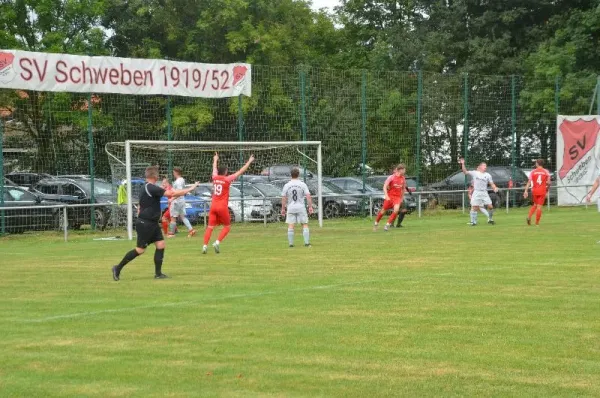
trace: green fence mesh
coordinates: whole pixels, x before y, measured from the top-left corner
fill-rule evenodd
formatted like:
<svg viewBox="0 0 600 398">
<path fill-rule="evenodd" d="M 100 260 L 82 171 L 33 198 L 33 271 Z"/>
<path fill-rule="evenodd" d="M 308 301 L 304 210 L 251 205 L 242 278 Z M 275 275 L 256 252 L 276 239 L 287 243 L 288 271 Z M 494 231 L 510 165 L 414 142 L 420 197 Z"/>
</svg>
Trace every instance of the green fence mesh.
<svg viewBox="0 0 600 398">
<path fill-rule="evenodd" d="M 596 78 L 571 77 L 530 80 L 517 76 L 455 75 L 446 74 L 320 69 L 305 66 L 277 67 L 256 65 L 252 68 L 253 96 L 227 99 L 201 99 L 176 97 L 54 93 L 0 89 L 0 129 L 2 148 L 0 160 L 3 177 L 18 172 L 46 173 L 53 175 L 89 175 L 109 181 L 113 177 L 105 148 L 106 143 L 131 139 L 217 141 L 295 141 L 306 140 L 323 142 L 323 173 L 328 176 L 354 176 L 364 180 L 371 174 L 387 174 L 393 165 L 402 162 L 421 188 L 437 182 L 449 181 L 458 170 L 457 158 L 464 157 L 470 167 L 486 160 L 489 165 L 506 167 L 513 178 L 519 168 L 530 168 L 533 159 L 540 157 L 548 160 L 550 170 L 555 166 L 555 122 L 557 114 L 597 114 L 600 109 L 594 101 Z M 0 189 L 4 200 L 4 177 Z M 166 169 L 174 167 L 170 158 Z"/>
</svg>

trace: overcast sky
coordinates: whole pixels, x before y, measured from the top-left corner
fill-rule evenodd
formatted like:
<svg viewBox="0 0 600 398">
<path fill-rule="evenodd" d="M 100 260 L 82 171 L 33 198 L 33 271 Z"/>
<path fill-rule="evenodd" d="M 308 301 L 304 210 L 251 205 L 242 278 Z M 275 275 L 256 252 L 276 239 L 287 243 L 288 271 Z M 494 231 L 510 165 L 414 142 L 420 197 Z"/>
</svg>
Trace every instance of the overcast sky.
<svg viewBox="0 0 600 398">
<path fill-rule="evenodd" d="M 338 5 L 340 1 L 338 0 L 312 0 L 313 5 L 313 9 L 317 10 L 324 7 L 328 8 L 333 11 L 333 7 L 334 7 Z"/>
</svg>

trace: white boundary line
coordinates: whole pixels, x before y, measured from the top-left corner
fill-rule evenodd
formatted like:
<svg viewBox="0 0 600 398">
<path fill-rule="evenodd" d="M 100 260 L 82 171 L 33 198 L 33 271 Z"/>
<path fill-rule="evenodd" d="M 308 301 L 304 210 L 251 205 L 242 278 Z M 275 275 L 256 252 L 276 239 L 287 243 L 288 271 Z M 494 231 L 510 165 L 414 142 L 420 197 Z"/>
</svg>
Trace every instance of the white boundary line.
<svg viewBox="0 0 600 398">
<path fill-rule="evenodd" d="M 428 277 L 432 277 L 456 275 L 456 272 L 446 272 L 416 276 L 395 277 L 382 279 L 376 279 L 327 285 L 318 285 L 292 289 L 250 293 L 236 294 L 223 296 L 209 297 L 197 300 L 162 303 L 133 307 L 127 307 L 95 311 L 66 314 L 34 319 L 24 319 L 19 321 L 26 323 L 42 323 L 56 320 L 77 318 L 112 313 L 116 313 L 156 308 L 174 307 L 198 304 L 205 302 L 234 299 L 260 297 L 264 296 L 297 292 L 334 289 L 341 287 L 400 280 L 410 280 L 423 279 Z M 469 271 L 489 271 L 513 269 L 518 267 L 512 266 L 503 267 L 483 268 Z"/>
</svg>

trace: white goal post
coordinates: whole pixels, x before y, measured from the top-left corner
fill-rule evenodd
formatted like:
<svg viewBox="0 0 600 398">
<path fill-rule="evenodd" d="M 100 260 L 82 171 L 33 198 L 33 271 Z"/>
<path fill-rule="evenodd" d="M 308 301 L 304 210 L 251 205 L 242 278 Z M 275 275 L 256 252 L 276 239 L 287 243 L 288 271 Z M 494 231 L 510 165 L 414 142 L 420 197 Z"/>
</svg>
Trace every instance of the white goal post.
<svg viewBox="0 0 600 398">
<path fill-rule="evenodd" d="M 208 167 L 212 168 L 212 156 L 214 152 L 230 152 L 230 162 L 234 154 L 241 159 L 246 159 L 253 153 L 256 158 L 256 162 L 261 168 L 274 166 L 273 162 L 301 165 L 306 162 L 316 163 L 317 171 L 317 208 L 319 226 L 323 227 L 322 168 L 322 146 L 321 141 L 251 141 L 247 142 L 231 141 L 168 141 L 146 140 L 129 140 L 122 143 L 109 143 L 106 150 L 112 163 L 116 160 L 121 167 L 124 161 L 127 198 L 127 227 L 129 240 L 133 240 L 133 208 L 132 183 L 133 165 L 154 164 L 157 157 L 148 155 L 146 161 L 145 154 L 154 151 L 163 153 L 173 162 L 173 156 L 188 162 L 197 160 L 202 163 L 204 168 Z M 199 179 L 203 182 L 209 182 L 211 176 L 202 171 L 201 175 L 187 174 L 188 183 Z M 123 146 L 124 152 L 124 159 L 109 150 L 109 145 Z M 161 157 L 157 161 L 164 163 L 165 159 Z M 316 156 L 308 156 L 309 150 L 311 155 L 316 154 Z M 165 165 L 160 165 L 163 171 Z M 234 171 L 229 163 L 230 170 Z M 131 155 L 137 150 L 136 155 Z M 260 154 L 264 155 L 262 160 Z"/>
</svg>

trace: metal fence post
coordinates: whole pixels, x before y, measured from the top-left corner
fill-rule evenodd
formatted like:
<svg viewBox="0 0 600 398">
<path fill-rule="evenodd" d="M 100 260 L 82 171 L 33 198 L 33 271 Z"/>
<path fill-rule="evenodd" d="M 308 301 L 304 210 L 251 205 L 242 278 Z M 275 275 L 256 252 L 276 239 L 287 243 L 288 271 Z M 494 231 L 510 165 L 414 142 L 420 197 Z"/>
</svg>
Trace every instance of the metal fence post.
<svg viewBox="0 0 600 398">
<path fill-rule="evenodd" d="M 300 96 L 301 104 L 300 102 L 301 112 L 301 125 L 302 141 L 305 142 L 307 141 L 307 131 L 306 108 L 306 78 L 304 69 L 301 64 L 299 73 L 300 85 Z M 306 183 L 306 158 L 304 157 L 302 158 L 303 170 L 303 179 Z"/>
<path fill-rule="evenodd" d="M 463 107 L 464 112 L 463 135 L 463 158 L 466 165 L 468 161 L 468 150 L 469 128 L 469 82 L 468 73 L 464 73 L 464 82 Z M 462 200 L 462 213 L 465 214 L 465 203 L 466 201 L 465 194 L 463 191 Z M 467 175 L 465 175 L 464 180 L 464 188 L 467 189 L 468 181 Z"/>
<path fill-rule="evenodd" d="M 555 84 L 555 123 L 556 119 L 560 113 L 560 89 L 561 77 L 556 75 Z M 551 137 L 550 154 L 550 158 L 555 160 L 551 163 L 556 173 L 558 173 L 558 169 L 556 167 L 556 150 L 554 149 L 556 145 L 556 132 Z M 551 203 L 550 196 L 550 192 L 548 192 L 548 211 L 550 211 Z M 557 196 L 556 200 L 558 206 L 558 188 L 557 191 Z"/>
<path fill-rule="evenodd" d="M 517 127 L 517 113 L 516 84 L 516 76 L 512 74 L 511 79 L 511 122 L 512 138 L 511 161 L 511 179 L 514 183 L 516 172 L 516 149 Z M 506 199 L 507 203 L 507 212 L 508 210 L 508 205 L 511 195 L 514 203 L 515 200 L 514 195 L 514 191 L 508 191 Z"/>
<path fill-rule="evenodd" d="M 597 75 L 596 93 L 597 114 L 598 115 L 600 115 L 600 74 L 598 77 Z"/>
<path fill-rule="evenodd" d="M 167 141 L 173 141 L 172 122 L 172 117 L 171 100 L 170 96 L 167 96 L 166 112 L 167 126 Z M 174 165 L 173 164 L 173 155 L 170 147 L 168 150 L 168 179 L 171 179 L 172 174 Z"/>
<path fill-rule="evenodd" d="M 264 225 L 266 228 L 267 224 L 267 220 L 266 207 L 266 200 L 267 199 L 263 198 L 262 208 L 264 217 Z"/>
<path fill-rule="evenodd" d="M 64 241 L 67 242 L 68 240 L 68 222 L 67 209 L 66 204 L 63 208 L 63 216 L 62 214 L 63 219 L 63 223 Z"/>
<path fill-rule="evenodd" d="M 420 218 L 422 217 L 422 213 L 421 204 L 422 196 L 420 192 L 419 191 L 418 198 L 418 217 Z"/>
<path fill-rule="evenodd" d="M 416 136 L 416 177 L 417 189 L 421 188 L 420 187 L 421 161 L 420 157 L 421 153 L 421 130 L 422 108 L 423 75 L 421 70 L 418 71 L 417 103 L 417 107 Z"/>
<path fill-rule="evenodd" d="M 4 207 L 4 162 L 3 149 L 4 127 L 4 122 L 1 116 L 0 118 L 0 207 Z M 6 234 L 6 228 L 5 211 L 3 208 L 0 212 L 0 234 Z"/>
<path fill-rule="evenodd" d="M 89 156 L 89 167 L 90 181 L 91 199 L 91 203 L 95 203 L 95 178 L 94 155 L 93 128 L 92 120 L 93 118 L 93 114 L 92 93 L 88 93 L 88 134 Z M 93 206 L 91 209 L 91 225 L 92 231 L 96 229 L 96 210 Z"/>
<path fill-rule="evenodd" d="M 244 139 L 243 135 L 244 123 L 243 112 L 242 97 L 241 93 L 238 97 L 238 139 L 240 143 L 240 153 L 239 157 L 240 165 L 244 165 L 244 154 L 241 148 Z M 244 200 L 244 177 L 243 174 L 240 178 L 241 190 L 240 188 L 241 194 L 241 218 L 242 224 L 245 220 Z"/>
<path fill-rule="evenodd" d="M 367 126 L 366 90 L 367 88 L 367 78 L 366 71 L 363 71 L 362 75 L 361 96 L 361 110 L 362 144 L 361 157 L 362 165 L 361 172 L 362 170 L 363 193 L 365 192 L 366 186 L 366 168 L 367 146 L 366 132 Z"/>
</svg>

